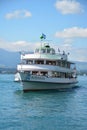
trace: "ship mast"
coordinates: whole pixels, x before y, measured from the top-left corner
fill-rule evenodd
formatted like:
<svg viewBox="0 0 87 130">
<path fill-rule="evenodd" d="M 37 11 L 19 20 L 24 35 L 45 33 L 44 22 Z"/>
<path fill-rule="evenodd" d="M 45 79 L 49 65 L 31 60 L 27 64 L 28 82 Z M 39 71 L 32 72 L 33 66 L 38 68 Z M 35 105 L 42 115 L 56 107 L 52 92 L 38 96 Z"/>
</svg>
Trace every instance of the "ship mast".
<svg viewBox="0 0 87 130">
<path fill-rule="evenodd" d="M 46 39 L 46 35 L 42 33 L 41 37 L 40 35 L 41 43 L 41 49 L 42 47 L 42 41 Z"/>
</svg>

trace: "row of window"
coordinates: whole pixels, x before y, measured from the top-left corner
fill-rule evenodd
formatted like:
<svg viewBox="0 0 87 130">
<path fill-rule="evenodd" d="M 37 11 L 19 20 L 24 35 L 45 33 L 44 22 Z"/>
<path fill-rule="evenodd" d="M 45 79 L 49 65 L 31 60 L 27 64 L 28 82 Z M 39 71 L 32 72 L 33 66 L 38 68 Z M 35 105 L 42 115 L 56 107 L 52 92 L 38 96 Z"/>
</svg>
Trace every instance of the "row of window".
<svg viewBox="0 0 87 130">
<path fill-rule="evenodd" d="M 46 65 L 44 64 L 49 65 L 54 65 L 63 67 L 70 68 L 71 64 L 69 62 L 65 61 L 61 61 L 60 60 L 58 61 L 43 60 L 23 60 L 22 63 L 25 64 L 42 64 Z"/>
<path fill-rule="evenodd" d="M 48 53 L 55 54 L 55 50 L 52 48 L 44 48 L 40 49 L 37 49 L 36 48 L 35 53 Z"/>
<path fill-rule="evenodd" d="M 64 78 L 73 78 L 73 73 L 71 73 L 59 72 L 51 71 L 53 72 L 40 71 L 31 71 L 30 73 L 31 75 L 44 76 L 51 77 Z M 28 73 L 30 72 L 25 72 Z"/>
</svg>

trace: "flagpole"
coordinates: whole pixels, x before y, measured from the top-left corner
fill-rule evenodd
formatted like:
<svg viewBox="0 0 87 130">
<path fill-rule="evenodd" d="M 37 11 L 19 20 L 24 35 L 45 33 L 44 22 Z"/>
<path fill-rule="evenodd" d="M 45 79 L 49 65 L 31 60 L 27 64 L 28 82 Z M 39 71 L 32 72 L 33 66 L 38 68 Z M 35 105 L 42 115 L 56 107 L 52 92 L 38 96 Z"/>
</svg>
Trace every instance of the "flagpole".
<svg viewBox="0 0 87 130">
<path fill-rule="evenodd" d="M 41 52 L 42 44 L 42 40 L 43 38 L 41 34 L 40 39 L 40 59 L 41 57 Z"/>
<path fill-rule="evenodd" d="M 43 39 L 46 39 L 46 35 L 42 33 L 41 37 L 40 35 L 41 43 L 41 49 L 42 47 L 42 43 Z"/>
<path fill-rule="evenodd" d="M 41 49 L 42 47 L 42 39 L 41 41 Z"/>
</svg>

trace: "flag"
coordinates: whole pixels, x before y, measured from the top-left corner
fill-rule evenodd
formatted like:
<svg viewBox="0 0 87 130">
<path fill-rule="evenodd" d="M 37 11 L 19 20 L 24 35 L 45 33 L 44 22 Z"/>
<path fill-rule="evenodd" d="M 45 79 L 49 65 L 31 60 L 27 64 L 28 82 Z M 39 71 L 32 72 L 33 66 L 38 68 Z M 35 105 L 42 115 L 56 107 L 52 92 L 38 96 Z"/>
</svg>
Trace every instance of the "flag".
<svg viewBox="0 0 87 130">
<path fill-rule="evenodd" d="M 46 39 L 46 35 L 42 33 L 42 35 L 40 37 L 41 41 L 43 39 Z"/>
</svg>

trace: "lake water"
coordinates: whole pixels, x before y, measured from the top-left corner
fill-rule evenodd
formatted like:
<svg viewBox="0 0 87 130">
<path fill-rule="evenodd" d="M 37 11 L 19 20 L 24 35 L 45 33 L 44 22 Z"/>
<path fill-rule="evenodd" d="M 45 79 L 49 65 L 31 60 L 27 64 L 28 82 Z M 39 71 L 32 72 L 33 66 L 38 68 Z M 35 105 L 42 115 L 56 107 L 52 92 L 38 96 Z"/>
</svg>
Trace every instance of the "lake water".
<svg viewBox="0 0 87 130">
<path fill-rule="evenodd" d="M 86 130 L 87 128 L 87 76 L 80 76 L 78 77 L 79 83 L 79 87 L 73 89 L 62 91 L 54 90 L 56 91 L 42 91 L 30 92 L 24 93 L 22 90 L 20 83 L 18 83 L 14 82 L 14 75 L 8 74 L 10 75 L 5 74 L 1 74 L 3 75 L 0 75 L 0 130 Z"/>
</svg>

